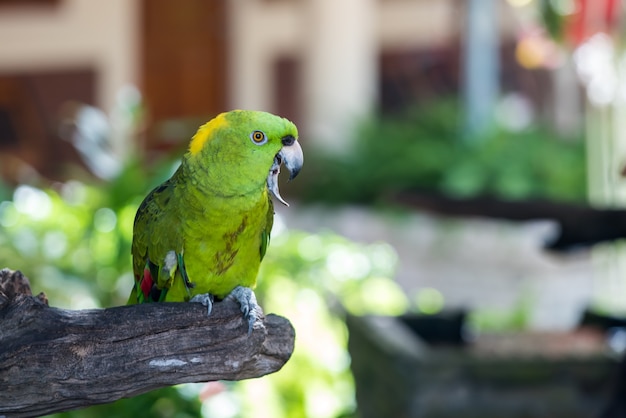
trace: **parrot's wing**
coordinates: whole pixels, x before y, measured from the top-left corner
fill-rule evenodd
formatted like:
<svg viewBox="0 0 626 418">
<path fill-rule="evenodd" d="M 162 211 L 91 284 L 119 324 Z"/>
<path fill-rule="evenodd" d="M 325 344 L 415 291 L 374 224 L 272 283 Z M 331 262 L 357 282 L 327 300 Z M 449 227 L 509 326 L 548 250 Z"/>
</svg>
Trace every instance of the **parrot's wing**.
<svg viewBox="0 0 626 418">
<path fill-rule="evenodd" d="M 274 209 L 272 199 L 268 194 L 268 203 L 269 201 L 268 209 L 266 215 L 266 225 L 264 229 L 261 234 L 261 239 L 260 256 L 261 260 L 263 260 L 270 242 L 270 236 L 273 224 L 274 218 Z"/>
<path fill-rule="evenodd" d="M 135 220 L 132 246 L 133 266 L 135 281 L 135 293 L 137 300 L 128 302 L 142 302 L 146 299 L 155 300 L 164 300 L 166 292 L 161 290 L 169 288 L 178 270 L 186 280 L 186 276 L 182 256 L 182 239 L 179 212 L 168 206 L 176 204 L 173 198 L 176 182 L 170 179 L 151 191 L 139 207 Z"/>
</svg>

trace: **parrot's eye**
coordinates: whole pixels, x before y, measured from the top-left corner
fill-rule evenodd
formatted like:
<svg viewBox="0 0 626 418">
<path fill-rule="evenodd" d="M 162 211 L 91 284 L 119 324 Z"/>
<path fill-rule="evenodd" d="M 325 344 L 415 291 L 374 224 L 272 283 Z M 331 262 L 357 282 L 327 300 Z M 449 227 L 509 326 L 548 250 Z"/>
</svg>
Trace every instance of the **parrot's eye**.
<svg viewBox="0 0 626 418">
<path fill-rule="evenodd" d="M 260 131 L 256 130 L 258 131 L 253 131 L 250 135 L 250 137 L 253 143 L 257 145 L 262 145 L 266 143 L 267 141 L 267 137 L 264 132 Z"/>
</svg>

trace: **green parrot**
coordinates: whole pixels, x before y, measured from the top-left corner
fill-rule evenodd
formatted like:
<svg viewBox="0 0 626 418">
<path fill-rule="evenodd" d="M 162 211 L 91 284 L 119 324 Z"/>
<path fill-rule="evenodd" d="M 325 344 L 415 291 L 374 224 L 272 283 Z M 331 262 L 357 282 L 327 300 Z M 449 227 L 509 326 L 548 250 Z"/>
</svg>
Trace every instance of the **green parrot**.
<svg viewBox="0 0 626 418">
<path fill-rule="evenodd" d="M 292 122 L 269 113 L 257 111 L 234 110 L 219 115 L 201 127 L 193 137 L 179 167 L 172 177 L 150 192 L 141 204 L 135 217 L 132 246 L 133 269 L 135 281 L 128 304 L 164 301 L 189 301 L 202 303 L 210 314 L 214 300 L 231 297 L 238 301 L 251 330 L 262 312 L 253 293 L 259 268 L 269 243 L 274 213 L 270 192 L 281 203 L 288 205 L 279 194 L 278 177 L 282 163 L 290 173 L 290 179 L 295 178 L 303 165 L 303 153 L 298 141 L 298 130 Z"/>
</svg>

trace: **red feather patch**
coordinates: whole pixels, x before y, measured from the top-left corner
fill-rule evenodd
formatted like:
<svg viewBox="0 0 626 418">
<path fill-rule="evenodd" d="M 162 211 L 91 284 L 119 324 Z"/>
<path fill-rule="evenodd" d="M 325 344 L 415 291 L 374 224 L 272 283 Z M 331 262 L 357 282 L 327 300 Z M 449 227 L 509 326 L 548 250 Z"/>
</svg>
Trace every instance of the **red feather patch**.
<svg viewBox="0 0 626 418">
<path fill-rule="evenodd" d="M 144 271 L 143 280 L 142 280 L 140 285 L 142 293 L 143 293 L 145 298 L 148 299 L 149 295 L 154 283 L 154 281 L 151 274 L 149 269 L 145 267 Z"/>
</svg>

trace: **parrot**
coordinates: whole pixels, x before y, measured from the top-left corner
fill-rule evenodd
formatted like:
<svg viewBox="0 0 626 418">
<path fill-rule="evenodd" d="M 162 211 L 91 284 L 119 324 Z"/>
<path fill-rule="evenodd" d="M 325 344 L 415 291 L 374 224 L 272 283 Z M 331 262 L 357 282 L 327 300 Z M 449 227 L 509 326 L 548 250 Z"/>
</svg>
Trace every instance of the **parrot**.
<svg viewBox="0 0 626 418">
<path fill-rule="evenodd" d="M 256 284 L 257 274 L 269 244 L 274 214 L 272 196 L 284 205 L 290 206 L 280 195 L 278 181 L 281 164 L 290 172 L 289 181 L 297 176 L 303 164 L 303 152 L 298 140 L 298 128 L 289 120 L 267 112 L 247 110 L 233 110 L 220 114 L 200 127 L 192 138 L 178 168 L 170 178 L 152 190 L 139 206 L 134 221 L 131 250 L 134 281 L 128 304 L 155 302 L 196 302 L 204 304 L 210 316 L 214 301 L 230 297 L 238 302 L 250 333 L 262 313 L 253 290 Z"/>
</svg>

